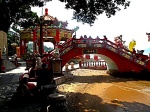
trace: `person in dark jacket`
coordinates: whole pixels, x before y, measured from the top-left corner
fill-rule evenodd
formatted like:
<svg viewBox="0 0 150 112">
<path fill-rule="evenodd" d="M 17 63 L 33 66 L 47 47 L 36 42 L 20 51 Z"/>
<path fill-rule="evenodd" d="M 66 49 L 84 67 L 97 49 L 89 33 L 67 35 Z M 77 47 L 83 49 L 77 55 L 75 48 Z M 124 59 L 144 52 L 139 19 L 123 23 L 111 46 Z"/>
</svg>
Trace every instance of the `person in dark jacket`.
<svg viewBox="0 0 150 112">
<path fill-rule="evenodd" d="M 17 91 L 19 95 L 24 96 L 33 96 L 33 95 L 30 91 L 28 87 L 28 78 L 26 77 L 24 77 L 20 82 L 19 86 L 17 87 Z"/>
<path fill-rule="evenodd" d="M 41 67 L 42 69 L 39 70 L 37 74 L 37 88 L 40 89 L 42 88 L 42 86 L 48 85 L 52 83 L 53 81 L 53 72 L 51 68 L 49 69 L 47 69 L 47 64 L 43 63 Z"/>
<path fill-rule="evenodd" d="M 37 74 L 37 87 L 41 94 L 40 100 L 41 99 L 40 103 L 41 107 L 40 112 L 47 112 L 47 95 L 48 95 L 46 91 L 43 89 L 45 85 L 47 85 L 52 84 L 53 80 L 53 72 L 51 68 L 49 69 L 48 69 L 46 64 L 44 62 L 41 67 L 42 69 L 39 70 Z"/>
<path fill-rule="evenodd" d="M 26 103 L 31 101 L 35 98 L 32 96 L 34 96 L 32 92 L 30 90 L 28 84 L 28 78 L 26 77 L 24 77 L 20 82 L 19 86 L 17 87 L 15 97 L 20 101 Z"/>
</svg>

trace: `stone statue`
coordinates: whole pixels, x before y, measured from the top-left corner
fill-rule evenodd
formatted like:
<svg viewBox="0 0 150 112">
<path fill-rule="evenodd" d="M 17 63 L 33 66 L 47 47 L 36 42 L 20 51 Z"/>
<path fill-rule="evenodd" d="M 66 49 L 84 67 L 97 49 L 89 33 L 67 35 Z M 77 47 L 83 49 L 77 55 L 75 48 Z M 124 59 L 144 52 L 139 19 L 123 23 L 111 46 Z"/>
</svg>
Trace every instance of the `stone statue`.
<svg viewBox="0 0 150 112">
<path fill-rule="evenodd" d="M 6 48 L 4 44 L 3 51 L 3 55 L 7 54 L 6 53 Z"/>
</svg>

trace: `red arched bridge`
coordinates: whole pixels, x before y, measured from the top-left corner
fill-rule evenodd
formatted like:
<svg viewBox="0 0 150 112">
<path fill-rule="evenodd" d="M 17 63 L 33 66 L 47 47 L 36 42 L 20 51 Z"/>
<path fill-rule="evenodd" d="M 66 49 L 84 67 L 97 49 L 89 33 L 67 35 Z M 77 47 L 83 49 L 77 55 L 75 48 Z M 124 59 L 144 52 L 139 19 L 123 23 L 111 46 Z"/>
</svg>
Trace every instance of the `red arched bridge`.
<svg viewBox="0 0 150 112">
<path fill-rule="evenodd" d="M 107 64 L 107 69 L 110 71 L 126 72 L 140 72 L 144 70 L 146 70 L 150 71 L 150 64 L 149 57 L 146 55 L 145 55 L 134 53 L 130 51 L 126 48 L 122 46 L 121 47 L 112 42 L 106 38 L 101 39 L 97 37 L 97 38 L 94 39 L 90 38 L 78 38 L 80 39 L 74 38 L 68 39 L 66 42 L 59 46 L 60 47 L 59 54 L 60 52 L 60 57 L 62 60 L 62 67 L 71 59 L 74 57 L 85 54 L 98 54 Z M 42 59 L 42 61 L 46 61 L 48 58 L 52 58 L 53 56 L 53 52 L 52 52 Z"/>
</svg>

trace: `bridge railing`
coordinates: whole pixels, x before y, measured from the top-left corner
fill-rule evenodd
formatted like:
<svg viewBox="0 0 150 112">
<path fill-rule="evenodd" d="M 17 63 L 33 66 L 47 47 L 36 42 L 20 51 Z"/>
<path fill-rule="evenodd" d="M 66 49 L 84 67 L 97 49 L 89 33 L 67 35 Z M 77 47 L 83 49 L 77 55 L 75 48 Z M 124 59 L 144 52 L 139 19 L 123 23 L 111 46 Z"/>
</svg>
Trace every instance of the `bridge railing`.
<svg viewBox="0 0 150 112">
<path fill-rule="evenodd" d="M 50 53 L 46 54 L 44 54 L 45 56 L 40 60 L 43 62 L 49 61 L 48 60 L 49 58 L 53 58 L 54 51 L 53 49 Z"/>
<path fill-rule="evenodd" d="M 101 61 L 85 61 L 81 62 L 80 60 L 79 65 L 79 67 L 82 68 L 86 68 L 91 69 L 89 68 L 93 69 L 97 69 L 106 70 L 107 69 L 107 65 L 105 61 L 99 60 Z"/>
<path fill-rule="evenodd" d="M 69 39 L 69 40 L 65 42 L 62 46 L 62 47 L 59 52 L 60 52 L 60 55 L 66 54 L 68 52 L 73 48 L 73 44 L 72 41 L 73 43 L 72 39 Z"/>
<path fill-rule="evenodd" d="M 123 46 L 119 46 L 112 42 L 106 39 L 103 41 L 107 44 L 106 45 L 105 44 L 106 48 L 114 52 L 127 59 L 136 63 L 137 64 L 144 66 L 146 66 L 146 61 L 144 60 L 139 59 L 141 58 L 137 58 L 137 54 L 130 51 L 126 48 Z"/>
<path fill-rule="evenodd" d="M 100 48 L 105 48 L 113 52 L 118 54 L 123 57 L 127 59 L 143 66 L 147 66 L 146 65 L 145 61 L 143 61 L 137 58 L 136 56 L 137 54 L 130 51 L 125 47 L 123 46 L 119 46 L 114 43 L 110 41 L 106 38 L 101 39 L 99 38 L 94 39 L 90 38 L 81 38 L 79 39 L 73 39 L 73 44 L 75 45 L 72 45 L 76 48 L 85 48 L 90 47 L 90 48 L 94 47 L 97 48 L 95 47 L 99 48 L 102 47 Z"/>
</svg>

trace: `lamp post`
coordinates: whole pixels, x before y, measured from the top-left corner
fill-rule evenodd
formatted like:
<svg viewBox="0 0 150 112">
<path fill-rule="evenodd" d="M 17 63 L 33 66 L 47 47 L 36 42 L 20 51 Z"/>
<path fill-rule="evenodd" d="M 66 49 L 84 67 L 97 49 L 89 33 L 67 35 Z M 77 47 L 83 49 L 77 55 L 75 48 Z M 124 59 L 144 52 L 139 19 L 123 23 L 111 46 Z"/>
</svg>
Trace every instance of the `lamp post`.
<svg viewBox="0 0 150 112">
<path fill-rule="evenodd" d="M 42 15 L 40 18 L 40 43 L 39 52 L 42 57 L 43 49 L 43 27 L 42 29 L 43 25 L 43 21 L 44 19 Z"/>
</svg>

